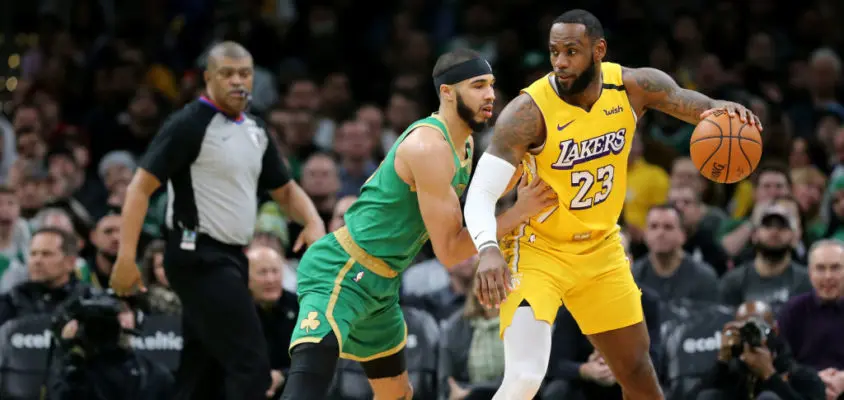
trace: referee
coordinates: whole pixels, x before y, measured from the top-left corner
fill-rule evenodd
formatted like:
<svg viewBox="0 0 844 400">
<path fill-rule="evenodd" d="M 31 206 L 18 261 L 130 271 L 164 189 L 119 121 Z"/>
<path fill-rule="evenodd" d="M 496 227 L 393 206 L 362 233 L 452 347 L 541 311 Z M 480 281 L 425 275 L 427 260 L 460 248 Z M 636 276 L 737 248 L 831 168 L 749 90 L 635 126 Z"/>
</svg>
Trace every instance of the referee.
<svg viewBox="0 0 844 400">
<path fill-rule="evenodd" d="M 139 235 L 151 195 L 163 184 L 167 184 L 167 244 L 164 257 L 166 277 L 183 304 L 183 330 L 184 344 L 180 365 L 176 375 L 176 400 L 203 399 L 250 400 L 264 399 L 271 382 L 267 345 L 248 288 L 248 263 L 244 249 L 252 237 L 256 220 L 258 190 L 268 190 L 274 200 L 305 228 L 297 240 L 296 247 L 312 243 L 325 234 L 324 224 L 313 204 L 302 189 L 291 180 L 279 156 L 279 152 L 262 121 L 245 112 L 253 85 L 253 59 L 245 48 L 235 42 L 223 42 L 210 49 L 207 70 L 203 73 L 208 93 L 170 116 L 150 145 L 128 189 L 123 210 L 120 249 L 111 277 L 111 286 L 118 295 L 129 295 L 138 290 L 145 291 L 135 260 Z"/>
</svg>

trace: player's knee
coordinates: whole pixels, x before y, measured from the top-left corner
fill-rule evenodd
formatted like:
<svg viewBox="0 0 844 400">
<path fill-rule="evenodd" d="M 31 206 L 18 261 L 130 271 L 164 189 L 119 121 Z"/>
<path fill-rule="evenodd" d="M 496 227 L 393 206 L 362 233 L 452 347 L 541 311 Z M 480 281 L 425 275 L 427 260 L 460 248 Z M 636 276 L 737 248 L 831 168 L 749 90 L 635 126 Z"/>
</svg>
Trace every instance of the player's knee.
<svg viewBox="0 0 844 400">
<path fill-rule="evenodd" d="M 635 353 L 621 363 L 620 370 L 616 375 L 617 379 L 621 382 L 630 382 L 630 384 L 635 385 L 639 382 L 643 383 L 650 382 L 653 369 L 653 365 L 648 352 L 645 351 Z"/>
<path fill-rule="evenodd" d="M 406 379 L 393 382 L 377 382 L 370 381 L 373 388 L 374 396 L 376 400 L 385 399 L 413 400 L 413 388 L 408 379 Z"/>
</svg>

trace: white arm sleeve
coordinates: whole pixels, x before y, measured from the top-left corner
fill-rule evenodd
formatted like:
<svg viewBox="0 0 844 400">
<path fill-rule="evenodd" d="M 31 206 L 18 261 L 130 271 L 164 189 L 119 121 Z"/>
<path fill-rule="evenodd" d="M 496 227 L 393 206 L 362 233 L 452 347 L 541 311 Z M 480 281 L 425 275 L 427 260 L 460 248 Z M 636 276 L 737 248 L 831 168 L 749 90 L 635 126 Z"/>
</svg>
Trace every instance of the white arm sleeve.
<svg viewBox="0 0 844 400">
<path fill-rule="evenodd" d="M 498 246 L 497 237 L 497 223 L 495 213 L 496 203 L 503 194 L 511 178 L 515 172 L 516 167 L 504 160 L 488 153 L 483 153 L 478 163 L 467 194 L 467 198 L 464 210 L 464 216 L 468 230 L 476 247 L 479 252 L 484 248 L 492 246 Z"/>
</svg>

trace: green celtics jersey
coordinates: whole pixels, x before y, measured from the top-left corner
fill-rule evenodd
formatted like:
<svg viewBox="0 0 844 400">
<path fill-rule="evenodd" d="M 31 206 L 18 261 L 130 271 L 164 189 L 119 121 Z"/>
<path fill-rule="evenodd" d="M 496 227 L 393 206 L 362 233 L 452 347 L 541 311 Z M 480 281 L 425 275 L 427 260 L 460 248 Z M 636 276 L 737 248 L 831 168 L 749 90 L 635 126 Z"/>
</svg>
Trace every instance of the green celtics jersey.
<svg viewBox="0 0 844 400">
<path fill-rule="evenodd" d="M 471 147 L 468 140 L 461 145 L 466 146 L 466 159 L 460 159 L 443 120 L 434 113 L 432 116 L 414 122 L 404 131 L 390 150 L 377 170 L 362 187 L 359 199 L 345 212 L 345 219 L 349 232 L 356 243 L 369 254 L 384 261 L 392 268 L 400 273 L 406 269 L 429 238 L 420 212 L 415 188 L 411 187 L 398 176 L 394 164 L 397 148 L 410 132 L 421 126 L 431 127 L 439 131 L 450 144 L 456 171 L 450 183 L 460 197 L 468 184 L 471 175 L 472 161 Z"/>
</svg>

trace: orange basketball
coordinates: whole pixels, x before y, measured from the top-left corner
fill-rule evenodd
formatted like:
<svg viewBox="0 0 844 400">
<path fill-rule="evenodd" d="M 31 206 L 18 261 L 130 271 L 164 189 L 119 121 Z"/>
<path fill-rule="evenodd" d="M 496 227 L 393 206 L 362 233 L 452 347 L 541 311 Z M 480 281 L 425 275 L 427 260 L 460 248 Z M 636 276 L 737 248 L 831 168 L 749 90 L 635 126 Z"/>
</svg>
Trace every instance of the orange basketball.
<svg viewBox="0 0 844 400">
<path fill-rule="evenodd" d="M 749 176 L 759 164 L 763 147 L 760 133 L 757 127 L 741 121 L 737 116 L 730 118 L 727 112 L 719 110 L 700 122 L 695 129 L 692 135 L 690 145 L 691 158 L 702 175 L 711 180 L 718 183 L 734 183 L 742 180 Z"/>
</svg>

